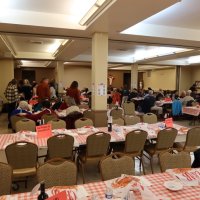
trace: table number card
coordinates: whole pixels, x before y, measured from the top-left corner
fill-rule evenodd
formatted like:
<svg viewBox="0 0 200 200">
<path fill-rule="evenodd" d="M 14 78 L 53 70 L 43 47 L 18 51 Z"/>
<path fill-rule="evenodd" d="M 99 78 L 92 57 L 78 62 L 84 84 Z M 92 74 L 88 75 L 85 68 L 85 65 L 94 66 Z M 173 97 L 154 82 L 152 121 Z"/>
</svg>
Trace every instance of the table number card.
<svg viewBox="0 0 200 200">
<path fill-rule="evenodd" d="M 40 138 L 47 138 L 52 136 L 52 129 L 51 124 L 43 124 L 45 125 L 36 126 L 37 137 Z"/>
<path fill-rule="evenodd" d="M 164 120 L 166 121 L 165 122 L 166 128 L 173 128 L 173 119 L 172 118 L 168 118 Z"/>
</svg>

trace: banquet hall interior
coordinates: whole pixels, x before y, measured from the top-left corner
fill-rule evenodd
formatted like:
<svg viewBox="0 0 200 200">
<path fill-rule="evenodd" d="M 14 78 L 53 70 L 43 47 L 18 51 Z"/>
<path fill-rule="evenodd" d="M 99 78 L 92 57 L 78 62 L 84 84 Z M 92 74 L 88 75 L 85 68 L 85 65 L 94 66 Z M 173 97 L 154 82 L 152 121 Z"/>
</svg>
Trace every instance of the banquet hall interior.
<svg viewBox="0 0 200 200">
<path fill-rule="evenodd" d="M 0 200 L 12 199 L 39 199 L 44 184 L 49 197 L 56 195 L 55 190 L 59 192 L 73 190 L 77 199 L 114 199 L 148 199 L 172 199 L 200 199 L 200 116 L 200 0 L 62 0 L 58 1 L 54 0 L 0 0 Z M 39 184 L 37 191 L 30 193 L 36 184 Z M 119 186 L 120 180 L 129 181 Z M 189 178 L 184 178 L 185 172 Z M 76 190 L 71 186 L 77 185 Z"/>
</svg>

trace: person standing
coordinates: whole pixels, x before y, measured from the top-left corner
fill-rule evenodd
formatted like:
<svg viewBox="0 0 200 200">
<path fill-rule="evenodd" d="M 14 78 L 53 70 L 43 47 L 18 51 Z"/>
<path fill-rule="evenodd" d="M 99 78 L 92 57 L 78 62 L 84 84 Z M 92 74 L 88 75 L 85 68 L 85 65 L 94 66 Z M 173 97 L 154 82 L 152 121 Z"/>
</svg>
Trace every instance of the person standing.
<svg viewBox="0 0 200 200">
<path fill-rule="evenodd" d="M 49 79 L 45 78 L 43 78 L 40 83 L 37 87 L 37 89 L 38 101 L 41 102 L 45 100 L 50 100 L 50 94 L 49 83 Z"/>
<path fill-rule="evenodd" d="M 80 105 L 80 90 L 78 88 L 78 82 L 77 81 L 73 81 L 70 86 L 71 87 L 66 90 L 67 92 L 67 96 L 68 96 L 74 99 L 75 103 L 78 105 Z"/>
<path fill-rule="evenodd" d="M 16 105 L 19 100 L 19 95 L 17 86 L 17 82 L 16 79 L 12 79 L 8 84 L 4 94 L 5 94 L 5 96 L 8 102 L 8 119 L 9 121 L 8 128 L 11 128 L 10 119 L 11 114 L 16 107 Z"/>
<path fill-rule="evenodd" d="M 30 100 L 32 96 L 32 92 L 31 91 L 32 89 L 30 83 L 28 79 L 24 79 L 23 84 L 21 90 L 24 96 L 25 100 L 29 101 Z"/>
</svg>

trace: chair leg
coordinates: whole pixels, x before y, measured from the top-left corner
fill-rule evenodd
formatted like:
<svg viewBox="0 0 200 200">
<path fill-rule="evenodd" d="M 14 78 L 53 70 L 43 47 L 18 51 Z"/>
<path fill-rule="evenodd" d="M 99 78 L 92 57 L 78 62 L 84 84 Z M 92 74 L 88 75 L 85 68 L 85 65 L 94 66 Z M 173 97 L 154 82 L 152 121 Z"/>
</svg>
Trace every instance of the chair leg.
<svg viewBox="0 0 200 200">
<path fill-rule="evenodd" d="M 154 174 L 153 167 L 153 156 L 151 156 L 150 161 L 151 168 L 152 174 Z"/>
<path fill-rule="evenodd" d="M 145 175 L 146 174 L 145 171 L 143 159 L 141 154 L 140 161 L 140 169 L 142 164 L 143 175 L 144 174 Z"/>
<path fill-rule="evenodd" d="M 85 184 L 85 177 L 84 168 L 84 164 L 83 163 L 79 164 L 81 165 L 82 179 L 83 177 L 83 184 Z"/>
</svg>

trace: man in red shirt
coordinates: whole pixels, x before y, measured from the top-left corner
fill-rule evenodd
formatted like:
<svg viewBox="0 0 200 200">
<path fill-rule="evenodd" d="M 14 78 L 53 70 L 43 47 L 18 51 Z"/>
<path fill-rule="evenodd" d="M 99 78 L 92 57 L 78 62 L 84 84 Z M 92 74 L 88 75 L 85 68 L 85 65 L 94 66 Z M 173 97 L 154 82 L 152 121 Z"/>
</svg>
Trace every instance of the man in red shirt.
<svg viewBox="0 0 200 200">
<path fill-rule="evenodd" d="M 49 80 L 47 78 L 43 78 L 39 85 L 38 84 L 37 89 L 38 101 L 41 102 L 45 100 L 49 100 L 50 98 L 50 93 L 49 84 Z"/>
</svg>

